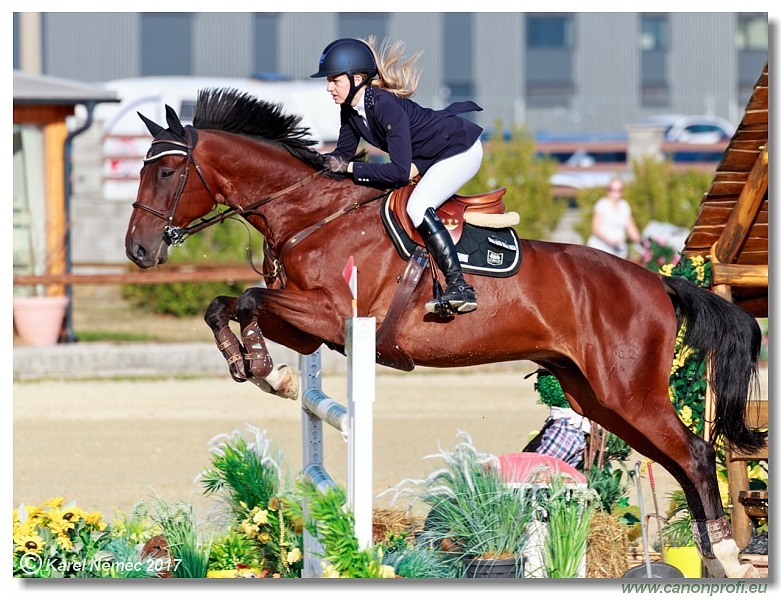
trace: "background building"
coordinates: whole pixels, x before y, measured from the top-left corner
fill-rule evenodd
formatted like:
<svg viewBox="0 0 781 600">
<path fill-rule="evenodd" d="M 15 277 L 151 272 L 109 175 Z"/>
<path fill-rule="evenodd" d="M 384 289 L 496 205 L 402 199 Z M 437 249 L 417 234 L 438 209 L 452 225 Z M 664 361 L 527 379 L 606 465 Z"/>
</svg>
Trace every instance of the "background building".
<svg viewBox="0 0 781 600">
<path fill-rule="evenodd" d="M 217 77 L 280 76 L 304 80 L 315 70 L 321 50 L 334 38 L 377 36 L 403 40 L 409 52 L 423 51 L 419 63 L 425 72 L 416 99 L 435 108 L 463 98 L 475 99 L 485 110 L 474 118 L 485 127 L 525 123 L 533 132 L 598 133 L 624 132 L 627 125 L 657 113 L 714 114 L 736 125 L 768 53 L 768 13 L 652 13 L 630 12 L 540 13 L 524 12 L 392 13 L 314 12 L 278 13 L 14 13 L 13 68 L 92 83 L 130 77 L 184 75 Z"/>
</svg>

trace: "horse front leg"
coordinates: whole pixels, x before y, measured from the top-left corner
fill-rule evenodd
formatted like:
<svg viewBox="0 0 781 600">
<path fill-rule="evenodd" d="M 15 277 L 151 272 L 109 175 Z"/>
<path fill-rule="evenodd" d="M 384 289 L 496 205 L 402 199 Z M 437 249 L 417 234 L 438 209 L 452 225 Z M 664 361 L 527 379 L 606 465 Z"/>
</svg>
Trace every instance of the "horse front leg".
<svg viewBox="0 0 781 600">
<path fill-rule="evenodd" d="M 218 348 L 223 355 L 228 365 L 230 374 L 234 381 L 243 382 L 248 380 L 244 362 L 244 351 L 239 341 L 230 327 L 230 320 L 236 321 L 235 308 L 238 297 L 218 296 L 210 303 L 204 316 L 205 321 L 212 331 Z"/>
<path fill-rule="evenodd" d="M 234 309 L 240 328 L 244 351 L 244 365 L 247 379 L 265 391 L 284 398 L 298 399 L 300 385 L 298 373 L 287 364 L 275 365 L 266 345 L 266 337 L 304 355 L 313 352 L 326 340 L 334 340 L 334 330 L 338 330 L 338 319 L 327 317 L 333 313 L 322 306 L 324 301 L 330 304 L 330 296 L 317 291 L 311 292 L 272 290 L 261 288 L 253 288 L 248 290 L 237 299 Z M 303 328 L 314 329 L 311 333 Z"/>
</svg>

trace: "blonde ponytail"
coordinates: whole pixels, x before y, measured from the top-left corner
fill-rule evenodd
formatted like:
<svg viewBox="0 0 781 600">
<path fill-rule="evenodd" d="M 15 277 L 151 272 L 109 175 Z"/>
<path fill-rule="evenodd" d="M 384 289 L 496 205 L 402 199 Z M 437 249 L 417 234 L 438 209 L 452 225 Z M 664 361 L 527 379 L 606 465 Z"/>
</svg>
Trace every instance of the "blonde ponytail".
<svg viewBox="0 0 781 600">
<path fill-rule="evenodd" d="M 364 41 L 369 47 L 374 55 L 378 71 L 378 79 L 371 84 L 401 97 L 406 98 L 413 96 L 422 73 L 415 65 L 422 52 L 418 52 L 404 60 L 404 43 L 400 41 L 392 42 L 386 37 L 378 49 L 375 36 L 370 36 Z"/>
</svg>

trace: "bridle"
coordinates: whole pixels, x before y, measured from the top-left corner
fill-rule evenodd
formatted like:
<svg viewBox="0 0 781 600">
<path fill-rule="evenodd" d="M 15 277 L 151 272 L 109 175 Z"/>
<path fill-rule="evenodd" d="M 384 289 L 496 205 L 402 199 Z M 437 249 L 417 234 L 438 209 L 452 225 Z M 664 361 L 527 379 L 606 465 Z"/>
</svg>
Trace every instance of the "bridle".
<svg viewBox="0 0 781 600">
<path fill-rule="evenodd" d="M 153 162 L 166 155 L 180 155 L 186 158 L 185 170 L 180 174 L 180 179 L 171 208 L 167 214 L 155 208 L 135 201 L 132 206 L 146 211 L 168 222 L 163 233 L 163 239 L 167 244 L 177 246 L 182 244 L 189 236 L 215 224 L 223 222 L 231 216 L 239 216 L 253 212 L 258 208 L 305 185 L 309 180 L 323 173 L 324 170 L 316 171 L 291 185 L 246 206 L 231 205 L 213 217 L 201 219 L 198 223 L 188 227 L 180 227 L 173 224 L 176 212 L 190 174 L 190 164 L 194 167 L 204 187 L 212 200 L 214 206 L 218 205 L 217 200 L 193 154 L 194 149 L 197 143 L 197 130 L 190 126 L 186 126 L 184 130 L 186 142 L 169 139 L 154 139 L 151 144 L 163 144 L 174 147 L 155 154 L 151 154 L 144 159 L 145 163 Z"/>
<path fill-rule="evenodd" d="M 173 202 L 167 214 L 156 208 L 135 201 L 132 206 L 146 211 L 155 216 L 168 222 L 164 230 L 163 239 L 169 245 L 181 245 L 189 234 L 193 233 L 192 228 L 181 228 L 173 224 L 175 215 L 189 177 L 191 164 L 195 169 L 207 192 L 216 206 L 216 198 L 193 155 L 193 150 L 197 142 L 197 135 L 192 127 L 188 126 L 184 130 L 186 142 L 170 139 L 154 139 L 150 145 L 163 144 L 173 147 L 154 154 L 149 153 L 144 159 L 144 164 L 153 162 L 167 155 L 180 155 L 185 157 L 185 167 L 180 176 L 179 184 L 175 193 Z"/>
</svg>

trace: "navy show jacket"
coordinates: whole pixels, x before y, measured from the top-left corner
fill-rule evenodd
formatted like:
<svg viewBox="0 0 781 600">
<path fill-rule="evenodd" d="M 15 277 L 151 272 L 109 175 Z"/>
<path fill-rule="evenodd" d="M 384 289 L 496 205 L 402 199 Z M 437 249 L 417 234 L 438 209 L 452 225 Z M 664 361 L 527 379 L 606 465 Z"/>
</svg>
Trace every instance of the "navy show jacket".
<svg viewBox="0 0 781 600">
<path fill-rule="evenodd" d="M 424 107 L 407 98 L 402 98 L 382 89 L 369 86 L 364 91 L 364 102 L 366 122 L 352 106 L 343 104 L 341 108 L 341 125 L 337 146 L 331 154 L 349 160 L 355 155 L 361 138 L 388 154 L 390 162 L 379 164 L 357 161 L 353 163 L 353 179 L 356 183 L 381 187 L 394 187 L 406 184 L 409 180 L 411 163 L 415 164 L 421 174 L 425 174 L 430 166 L 441 160 L 461 153 L 470 148 L 480 137 L 483 128 L 457 115 L 462 113 L 483 110 L 472 101 L 454 103 L 441 111 Z"/>
</svg>

